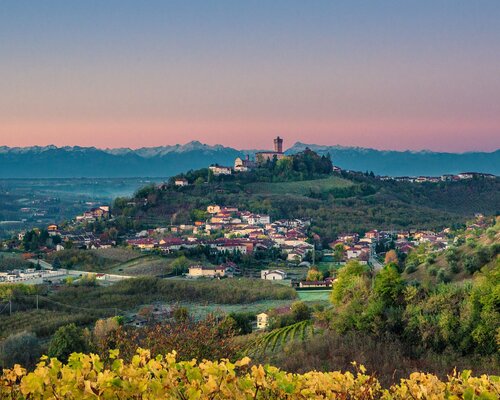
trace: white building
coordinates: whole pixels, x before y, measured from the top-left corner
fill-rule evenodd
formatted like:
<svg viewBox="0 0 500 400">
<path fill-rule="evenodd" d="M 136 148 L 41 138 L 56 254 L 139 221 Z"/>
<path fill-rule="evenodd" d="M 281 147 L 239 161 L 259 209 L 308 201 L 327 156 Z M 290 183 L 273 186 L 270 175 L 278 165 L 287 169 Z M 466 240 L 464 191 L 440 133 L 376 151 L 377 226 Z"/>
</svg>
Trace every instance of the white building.
<svg viewBox="0 0 500 400">
<path fill-rule="evenodd" d="M 232 173 L 232 168 L 230 167 L 221 166 L 217 165 L 213 165 L 208 168 L 213 172 L 213 173 L 215 176 L 224 175 L 231 175 Z"/>
<path fill-rule="evenodd" d="M 256 167 L 256 163 L 255 162 L 250 160 L 249 156 L 248 155 L 243 159 L 239 157 L 235 159 L 234 166 L 234 170 L 240 172 L 245 172 L 250 170 L 251 169 Z"/>
<path fill-rule="evenodd" d="M 268 328 L 269 323 L 269 318 L 268 314 L 265 313 L 261 313 L 257 315 L 257 329 L 263 330 Z"/>
<path fill-rule="evenodd" d="M 266 215 L 262 215 L 254 214 L 248 218 L 248 222 L 246 222 L 250 225 L 262 225 L 269 224 L 270 222 L 270 216 Z"/>
<path fill-rule="evenodd" d="M 190 267 L 187 276 L 191 278 L 198 278 L 202 277 L 209 278 L 222 277 L 232 275 L 232 271 L 228 271 L 228 267 L 224 266 L 209 266 L 195 265 Z"/>
<path fill-rule="evenodd" d="M 278 270 L 262 270 L 261 273 L 261 279 L 268 280 L 282 280 L 286 279 L 287 275 L 284 271 Z"/>
</svg>

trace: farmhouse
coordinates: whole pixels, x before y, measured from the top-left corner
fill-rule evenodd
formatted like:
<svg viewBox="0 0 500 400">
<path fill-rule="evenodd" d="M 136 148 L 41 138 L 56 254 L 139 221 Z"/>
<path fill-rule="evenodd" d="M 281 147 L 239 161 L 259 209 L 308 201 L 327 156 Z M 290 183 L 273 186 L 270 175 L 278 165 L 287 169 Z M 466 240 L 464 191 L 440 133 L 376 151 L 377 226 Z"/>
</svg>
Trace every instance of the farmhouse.
<svg viewBox="0 0 500 400">
<path fill-rule="evenodd" d="M 261 279 L 268 280 L 283 280 L 287 278 L 287 274 L 283 271 L 279 270 L 262 270 L 261 273 Z"/>
<path fill-rule="evenodd" d="M 230 267 L 222 265 L 220 266 L 212 266 L 194 265 L 189 267 L 189 271 L 186 277 L 193 278 L 199 278 L 203 277 L 208 278 L 222 277 L 232 275 L 233 271 L 230 270 Z"/>
</svg>

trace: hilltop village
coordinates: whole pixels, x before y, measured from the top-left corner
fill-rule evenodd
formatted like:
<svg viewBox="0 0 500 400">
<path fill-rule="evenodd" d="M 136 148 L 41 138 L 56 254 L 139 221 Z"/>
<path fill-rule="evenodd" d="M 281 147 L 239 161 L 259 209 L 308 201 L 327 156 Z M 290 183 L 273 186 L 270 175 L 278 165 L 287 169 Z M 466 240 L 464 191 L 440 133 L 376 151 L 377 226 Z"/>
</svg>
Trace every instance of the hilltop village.
<svg viewBox="0 0 500 400">
<path fill-rule="evenodd" d="M 391 251 L 396 255 L 406 257 L 415 249 L 424 248 L 437 254 L 456 244 L 457 237 L 450 228 L 437 232 L 426 230 L 410 230 L 402 231 L 370 230 L 361 235 L 357 233 L 343 233 L 330 243 L 328 249 L 317 250 L 310 233 L 310 221 L 300 219 L 271 221 L 271 216 L 242 211 L 234 207 L 211 205 L 206 210 L 208 217 L 207 221 L 198 221 L 191 225 L 182 224 L 143 230 L 116 240 L 95 235 L 82 229 L 85 223 L 112 219 L 108 206 L 96 207 L 75 218 L 72 226 L 64 230 L 55 225 L 48 226 L 46 231 L 34 231 L 39 235 L 47 234 L 46 246 L 41 246 L 33 252 L 26 252 L 23 257 L 34 265 L 32 269 L 0 271 L 0 283 L 39 283 L 64 279 L 70 276 L 80 276 L 86 272 L 61 269 L 43 260 L 66 249 L 93 250 L 124 246 L 145 253 L 175 257 L 188 254 L 194 260 L 200 255 L 209 255 L 212 261 L 222 261 L 218 264 L 194 262 L 188 265 L 182 273 L 185 278 L 229 278 L 241 275 L 265 280 L 280 281 L 302 289 L 331 287 L 335 279 L 335 270 L 353 260 L 376 269 L 381 268 L 387 253 Z M 254 269 L 242 270 L 242 260 L 271 254 L 275 255 L 272 269 L 261 266 Z M 478 214 L 475 220 L 467 226 L 466 232 L 489 227 L 489 220 Z M 332 269 L 324 271 L 313 279 L 305 276 L 317 262 L 330 265 Z M 95 273 L 96 279 L 120 280 L 120 276 Z M 22 250 L 27 234 L 19 234 L 17 247 Z M 304 274 L 288 274 L 288 268 L 303 268 Z"/>
<path fill-rule="evenodd" d="M 15 282 L 51 280 L 56 276 L 63 277 L 70 273 L 54 273 L 58 266 L 53 267 L 47 260 L 58 259 L 50 254 L 72 249 L 83 250 L 110 249 L 116 247 L 124 247 L 140 252 L 172 257 L 187 255 L 192 262 L 183 266 L 182 275 L 187 278 L 224 278 L 236 276 L 245 276 L 269 280 L 281 280 L 297 287 L 331 287 L 336 269 L 352 260 L 376 269 L 381 267 L 387 252 L 394 251 L 401 260 L 417 248 L 424 246 L 436 252 L 443 251 L 452 244 L 456 236 L 450 227 L 437 231 L 426 229 L 372 229 L 361 232 L 345 232 L 339 234 L 327 243 L 311 229 L 311 218 L 273 218 L 269 214 L 240 209 L 232 204 L 213 204 L 196 210 L 190 222 L 159 225 L 145 229 L 129 229 L 125 232 L 120 232 L 113 227 L 116 220 L 109 205 L 98 205 L 60 225 L 52 224 L 43 229 L 19 233 L 16 238 L 3 242 L 4 250 L 24 251 L 23 258 L 35 265 L 35 269 L 7 269 L 0 273 L 0 282 Z M 274 139 L 274 150 L 257 152 L 253 159 L 249 156 L 236 158 L 232 167 L 216 165 L 208 166 L 208 178 L 221 179 L 233 175 L 243 176 L 253 171 L 261 171 L 292 159 L 283 152 L 283 139 L 279 136 Z M 343 173 L 341 169 L 333 165 L 328 157 L 320 157 L 306 148 L 302 162 L 325 176 Z M 184 191 L 186 187 L 197 184 L 182 174 L 156 186 L 160 193 L 168 193 L 173 190 Z M 491 177 L 473 173 L 464 173 L 453 177 L 449 176 L 432 179 L 414 178 L 411 182 L 463 180 Z M 486 219 L 480 215 L 466 229 L 484 228 L 487 224 Z M 315 267 L 318 262 L 329 266 L 311 279 L 306 272 Z M 126 204 L 135 207 L 142 202 L 142 207 L 147 206 L 151 199 L 147 196 Z M 302 268 L 304 272 L 288 274 L 285 270 L 292 267 Z M 407 178 L 390 178 L 396 182 Z M 376 178 L 382 181 L 388 180 L 385 176 Z M 101 230 L 108 225 L 112 228 Z M 100 279 L 105 275 L 97 274 Z"/>
<path fill-rule="evenodd" d="M 274 139 L 274 150 L 270 151 L 255 152 L 255 159 L 251 159 L 249 153 L 243 158 L 239 157 L 235 159 L 234 166 L 223 166 L 216 164 L 210 166 L 209 169 L 214 176 L 227 175 L 240 172 L 247 172 L 260 166 L 268 162 L 275 162 L 286 157 L 283 151 L 283 139 L 278 136 Z M 456 174 L 446 174 L 439 176 L 376 176 L 376 178 L 382 181 L 390 181 L 416 183 L 425 183 L 454 182 L 468 180 L 478 178 L 496 179 L 496 176 L 492 174 L 475 172 L 463 172 Z M 185 186 L 189 185 L 188 180 L 182 177 L 175 179 L 175 185 L 180 186 Z M 333 165 L 332 172 L 341 172 L 343 168 Z M 346 172 L 352 172 L 347 169 Z"/>
</svg>

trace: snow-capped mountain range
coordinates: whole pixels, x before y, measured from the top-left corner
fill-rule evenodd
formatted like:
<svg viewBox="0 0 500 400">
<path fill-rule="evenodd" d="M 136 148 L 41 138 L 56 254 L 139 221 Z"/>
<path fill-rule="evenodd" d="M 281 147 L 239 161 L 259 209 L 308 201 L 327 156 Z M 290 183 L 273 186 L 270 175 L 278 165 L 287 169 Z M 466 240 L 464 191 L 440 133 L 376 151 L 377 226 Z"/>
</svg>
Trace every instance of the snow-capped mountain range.
<svg viewBox="0 0 500 400">
<path fill-rule="evenodd" d="M 15 147 L 0 146 L 0 178 L 45 178 L 68 177 L 168 177 L 188 170 L 206 167 L 211 164 L 232 165 L 235 158 L 247 154 L 254 155 L 257 150 L 240 150 L 220 145 L 207 145 L 195 140 L 185 144 L 154 147 L 146 147 L 137 149 L 123 148 L 101 149 L 94 147 L 69 146 L 59 147 L 52 145 L 47 146 Z M 345 169 L 374 172 L 381 175 L 437 175 L 470 171 L 489 173 L 500 175 L 500 150 L 488 152 L 447 153 L 427 151 L 393 151 L 365 148 L 308 144 L 297 142 L 285 152 L 291 154 L 302 151 L 307 147 L 321 154 L 330 154 L 335 165 Z"/>
</svg>

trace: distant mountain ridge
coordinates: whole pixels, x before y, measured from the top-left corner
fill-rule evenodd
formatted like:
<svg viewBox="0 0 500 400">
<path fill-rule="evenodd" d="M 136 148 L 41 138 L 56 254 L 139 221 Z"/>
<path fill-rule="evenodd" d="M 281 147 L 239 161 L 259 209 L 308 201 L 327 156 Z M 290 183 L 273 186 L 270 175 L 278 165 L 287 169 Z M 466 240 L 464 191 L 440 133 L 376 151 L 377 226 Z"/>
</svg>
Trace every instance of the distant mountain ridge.
<svg viewBox="0 0 500 400">
<path fill-rule="evenodd" d="M 225 165 L 232 165 L 235 158 L 247 154 L 254 155 L 257 150 L 239 150 L 221 145 L 209 145 L 196 141 L 182 144 L 134 149 L 126 148 L 102 149 L 94 147 L 69 146 L 59 147 L 52 145 L 47 146 L 15 147 L 0 146 L 0 178 L 51 178 L 106 177 L 167 177 L 192 169 L 199 169 L 214 163 Z M 489 173 L 500 175 L 500 149 L 493 152 L 446 153 L 427 151 L 391 151 L 366 148 L 307 144 L 297 142 L 285 152 L 291 154 L 304 150 L 307 147 L 321 154 L 330 154 L 335 165 L 345 169 L 364 171 L 372 171 L 377 174 L 394 176 L 407 175 L 437 175 L 470 171 Z"/>
<path fill-rule="evenodd" d="M 492 152 L 473 152 L 457 153 L 435 152 L 427 150 L 413 151 L 378 150 L 369 148 L 336 146 L 329 146 L 303 143 L 297 142 L 285 152 L 292 154 L 303 150 L 307 147 L 322 155 L 329 153 L 332 158 L 334 164 L 344 169 L 360 171 L 372 171 L 378 175 L 399 176 L 417 176 L 421 175 L 436 176 L 444 174 L 455 174 L 461 172 L 479 172 L 500 175 L 500 148 Z"/>
</svg>

